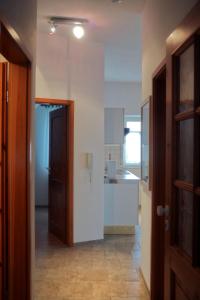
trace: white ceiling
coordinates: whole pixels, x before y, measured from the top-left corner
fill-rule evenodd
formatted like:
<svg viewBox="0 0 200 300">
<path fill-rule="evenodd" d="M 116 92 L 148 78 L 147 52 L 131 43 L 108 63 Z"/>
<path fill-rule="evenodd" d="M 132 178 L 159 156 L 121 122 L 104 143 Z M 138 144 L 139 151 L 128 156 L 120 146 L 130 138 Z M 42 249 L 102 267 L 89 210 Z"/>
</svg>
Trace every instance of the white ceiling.
<svg viewBox="0 0 200 300">
<path fill-rule="evenodd" d="M 49 26 L 48 28 L 47 18 L 51 16 L 57 16 L 74 17 L 87 18 L 89 21 L 89 25 L 87 25 L 87 37 L 96 41 L 104 44 L 105 50 L 105 80 L 110 81 L 141 81 L 141 26 L 140 15 L 144 5 L 144 0 L 126 0 L 121 4 L 113 4 L 111 0 L 38 0 L 38 24 L 39 30 L 48 32 Z M 66 28 L 59 28 L 60 33 L 65 34 Z"/>
</svg>

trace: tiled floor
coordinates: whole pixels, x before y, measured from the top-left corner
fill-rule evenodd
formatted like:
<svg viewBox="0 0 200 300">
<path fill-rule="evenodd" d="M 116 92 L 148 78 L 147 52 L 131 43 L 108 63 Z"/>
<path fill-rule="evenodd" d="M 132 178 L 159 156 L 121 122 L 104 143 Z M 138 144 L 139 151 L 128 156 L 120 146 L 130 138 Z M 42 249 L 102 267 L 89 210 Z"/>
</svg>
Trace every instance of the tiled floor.
<svg viewBox="0 0 200 300">
<path fill-rule="evenodd" d="M 52 236 L 48 235 L 47 230 L 47 210 L 37 210 L 36 217 L 36 263 L 35 286 L 35 300 L 148 300 L 148 294 L 139 272 L 140 256 L 140 235 L 139 231 L 135 236 L 106 236 L 104 241 L 99 241 L 80 244 L 72 248 L 66 248 Z"/>
</svg>

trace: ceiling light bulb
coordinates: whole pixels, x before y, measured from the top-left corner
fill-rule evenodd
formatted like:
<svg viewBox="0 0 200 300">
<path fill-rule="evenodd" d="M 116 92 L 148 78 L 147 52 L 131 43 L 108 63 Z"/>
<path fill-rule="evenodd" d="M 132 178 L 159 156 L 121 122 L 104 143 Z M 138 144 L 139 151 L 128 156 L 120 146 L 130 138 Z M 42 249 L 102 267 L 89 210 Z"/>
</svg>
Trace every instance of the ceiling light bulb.
<svg viewBox="0 0 200 300">
<path fill-rule="evenodd" d="M 73 32 L 74 36 L 78 39 L 80 39 L 85 35 L 85 31 L 83 27 L 81 26 L 76 26 L 73 28 Z"/>
<path fill-rule="evenodd" d="M 54 23 L 50 23 L 50 34 L 53 35 L 56 31 L 56 27 Z"/>
</svg>

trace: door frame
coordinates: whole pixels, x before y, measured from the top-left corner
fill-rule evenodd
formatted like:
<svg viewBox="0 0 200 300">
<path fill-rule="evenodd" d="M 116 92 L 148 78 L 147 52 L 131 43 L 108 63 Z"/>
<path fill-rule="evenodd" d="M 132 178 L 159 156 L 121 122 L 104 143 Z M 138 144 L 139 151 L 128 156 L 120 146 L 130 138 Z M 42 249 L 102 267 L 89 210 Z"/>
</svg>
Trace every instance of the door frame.
<svg viewBox="0 0 200 300">
<path fill-rule="evenodd" d="M 157 206 L 160 205 L 165 206 L 165 196 L 162 192 L 163 186 L 165 189 L 165 170 L 162 169 L 163 165 L 161 155 L 166 152 L 166 148 L 165 143 L 161 146 L 159 136 L 163 134 L 161 133 L 166 131 L 166 122 L 161 124 L 160 122 L 160 118 L 166 119 L 166 83 L 165 86 L 165 101 L 161 106 L 160 97 L 161 93 L 163 93 L 162 86 L 160 89 L 159 82 L 161 76 L 165 76 L 165 83 L 166 81 L 166 59 L 164 59 L 156 69 L 153 74 L 152 82 L 153 86 L 152 104 L 151 113 L 151 120 L 152 128 L 151 143 L 152 163 L 152 225 L 151 248 L 151 289 L 150 287 L 151 299 L 162 300 L 164 295 L 164 289 L 163 291 L 164 283 L 164 236 L 163 232 L 164 228 L 164 221 L 163 217 L 157 217 Z M 158 175 L 162 182 L 157 181 Z M 162 146 L 162 152 L 160 151 Z"/>
<path fill-rule="evenodd" d="M 5 201 L 7 194 L 7 183 L 5 179 L 6 175 L 6 167 L 7 155 L 5 151 L 4 152 L 2 147 L 1 146 L 0 153 L 1 165 L 1 169 L 0 196 L 0 202 L 1 208 L 0 213 L 2 220 L 1 233 L 1 237 L 2 241 L 0 242 L 1 264 L 1 274 L 2 278 L 0 279 L 2 282 L 1 281 L 2 286 L 1 287 L 0 296 L 3 297 L 4 293 L 7 275 L 7 247 L 6 230 L 7 232 L 6 223 L 6 215 L 5 211 L 6 201 Z M 0 88 L 2 88 L 2 90 L 0 90 L 0 100 L 1 98 L 2 102 L 0 105 L 0 123 L 1 121 L 0 128 L 1 132 L 0 133 L 0 143 L 2 144 L 6 144 L 6 118 L 7 113 L 6 104 L 6 92 L 7 70 L 7 63 L 3 62 L 0 65 L 1 65 L 0 70 L 1 74 L 0 75 L 0 80 L 1 84 Z M 6 260 L 6 265 L 5 263 Z"/>
<path fill-rule="evenodd" d="M 66 163 L 67 167 L 67 178 L 68 182 L 67 187 L 67 220 L 66 226 L 67 228 L 66 245 L 70 247 L 74 245 L 74 219 L 73 215 L 74 207 L 74 101 L 72 100 L 50 99 L 46 98 L 36 98 L 35 100 L 35 104 L 43 104 L 60 105 L 67 106 L 69 110 L 69 117 L 67 121 L 67 142 L 69 149 Z"/>
<path fill-rule="evenodd" d="M 24 125 L 26 126 L 26 142 L 25 140 L 26 148 L 26 170 L 24 170 L 26 175 L 26 192 L 25 190 L 26 197 L 21 207 L 23 207 L 19 215 L 19 211 L 15 211 L 15 218 L 20 218 L 24 226 L 24 231 L 16 239 L 19 246 L 21 238 L 21 244 L 24 245 L 26 255 L 22 257 L 23 254 L 15 249 L 9 249 L 8 256 L 13 259 L 9 262 L 8 269 L 13 271 L 8 273 L 8 281 L 10 284 L 9 290 L 10 294 L 8 295 L 10 300 L 13 300 L 17 293 L 14 291 L 25 290 L 26 298 L 21 300 L 29 300 L 31 296 L 31 218 L 30 175 L 31 136 L 31 72 L 32 68 L 31 61 L 22 50 L 17 40 L 13 37 L 9 31 L 12 27 L 5 26 L 0 20 L 0 53 L 4 56 L 7 61 L 16 65 L 25 67 L 27 71 L 26 76 L 27 87 L 26 98 L 26 107 L 24 112 L 26 115 L 26 121 Z M 14 234 L 18 231 L 16 221 L 14 229 L 9 226 L 9 235 L 6 239 L 15 246 L 15 238 Z M 16 265 L 18 265 L 23 264 L 23 270 L 25 270 L 22 277 L 24 278 L 21 282 L 21 286 L 17 286 L 19 275 L 19 271 Z M 8 221 L 12 211 L 16 208 L 9 202 L 11 205 L 8 211 Z M 16 118 L 20 118 L 20 111 L 15 111 Z M 16 144 L 20 144 L 20 136 Z M 9 182 L 9 174 L 6 180 L 6 182 Z M 13 180 L 17 179 L 14 174 Z M 17 262 L 14 268 L 14 262 Z M 15 229 L 15 233 L 11 231 Z M 12 137 L 15 141 L 15 136 Z M 22 144 L 25 141 L 21 140 Z M 13 191 L 14 195 L 15 191 Z"/>
</svg>

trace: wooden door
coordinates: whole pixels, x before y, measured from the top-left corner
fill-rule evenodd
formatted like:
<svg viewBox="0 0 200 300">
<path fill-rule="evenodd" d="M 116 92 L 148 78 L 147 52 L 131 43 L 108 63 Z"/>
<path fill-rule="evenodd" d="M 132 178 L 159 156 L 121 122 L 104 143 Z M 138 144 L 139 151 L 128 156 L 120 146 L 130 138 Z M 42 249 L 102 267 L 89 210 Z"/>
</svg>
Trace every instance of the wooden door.
<svg viewBox="0 0 200 300">
<path fill-rule="evenodd" d="M 163 300 L 164 294 L 164 243 L 165 239 L 164 228 L 164 217 L 158 213 L 158 208 L 161 208 L 165 206 L 165 163 L 166 141 L 166 71 L 166 63 L 164 60 L 159 67 L 158 67 L 153 76 L 153 88 L 152 107 L 150 119 L 152 120 L 152 125 L 153 137 L 151 145 L 152 145 L 153 161 L 152 167 L 153 167 L 152 173 L 153 177 L 152 182 L 152 229 L 151 252 L 151 299 Z"/>
<path fill-rule="evenodd" d="M 67 138 L 68 127 L 67 129 L 68 124 L 67 120 L 68 116 L 68 109 L 66 106 L 50 113 L 50 136 L 49 159 L 49 220 L 49 230 L 59 239 L 64 243 L 67 243 L 67 209 L 68 205 L 67 188 L 67 167 L 68 149 L 67 144 L 68 136 Z"/>
<path fill-rule="evenodd" d="M 0 284 L 2 284 L 2 270 L 1 266 L 3 265 L 4 289 L 7 292 L 3 294 L 3 300 L 30 300 L 30 284 L 31 242 L 30 236 L 31 232 L 30 226 L 31 222 L 30 213 L 30 161 L 31 157 L 30 149 L 31 145 L 30 136 L 31 76 L 31 63 L 20 48 L 16 41 L 10 34 L 4 25 L 0 21 L 0 52 L 8 62 L 7 73 L 6 77 L 6 68 L 3 72 L 5 75 L 2 80 L 2 64 L 0 67 L 0 154 L 0 169 L 1 183 L 0 187 L 1 191 L 0 196 L 0 252 L 3 258 L 0 262 Z M 4 244 L 2 249 L 2 240 Z M 4 78 L 7 78 L 7 83 Z"/>
<path fill-rule="evenodd" d="M 166 131 L 166 204 L 170 210 L 170 217 L 166 216 L 165 220 L 166 224 L 166 239 L 165 300 L 200 300 L 200 86 L 199 82 L 200 78 L 200 38 L 199 34 L 200 24 L 200 3 L 194 8 L 179 27 L 169 38 L 167 42 L 167 111 L 166 118 L 167 122 Z"/>
<path fill-rule="evenodd" d="M 7 209 L 8 213 L 8 280 L 9 300 L 17 299 L 24 300 L 29 299 L 29 292 L 28 288 L 30 284 L 29 255 L 28 256 L 30 250 L 28 246 L 29 242 L 29 218 L 28 187 L 28 163 L 29 159 L 27 146 L 28 132 L 27 120 L 28 120 L 28 67 L 9 63 L 8 88 L 8 102 L 7 131 L 7 189 L 8 193 L 7 198 L 8 205 Z"/>
</svg>

